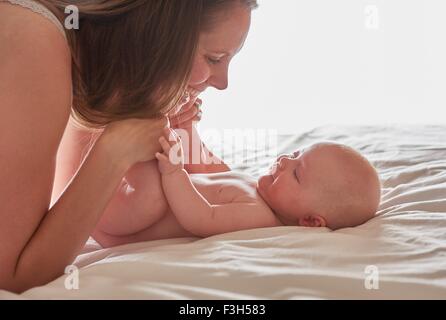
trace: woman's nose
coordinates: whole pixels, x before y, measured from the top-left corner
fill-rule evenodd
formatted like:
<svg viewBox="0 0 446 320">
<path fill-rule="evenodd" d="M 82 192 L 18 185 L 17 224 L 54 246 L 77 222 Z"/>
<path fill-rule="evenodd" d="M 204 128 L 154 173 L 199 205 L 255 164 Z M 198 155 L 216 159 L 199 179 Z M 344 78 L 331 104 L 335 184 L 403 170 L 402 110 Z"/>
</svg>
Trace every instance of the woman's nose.
<svg viewBox="0 0 446 320">
<path fill-rule="evenodd" d="M 225 79 L 219 79 L 216 81 L 212 81 L 212 86 L 219 90 L 226 90 L 228 87 L 228 82 L 227 78 Z"/>
<path fill-rule="evenodd" d="M 210 80 L 211 85 L 217 89 L 220 90 L 226 90 L 228 87 L 228 68 L 226 67 L 219 70 L 214 74 L 212 76 Z"/>
</svg>

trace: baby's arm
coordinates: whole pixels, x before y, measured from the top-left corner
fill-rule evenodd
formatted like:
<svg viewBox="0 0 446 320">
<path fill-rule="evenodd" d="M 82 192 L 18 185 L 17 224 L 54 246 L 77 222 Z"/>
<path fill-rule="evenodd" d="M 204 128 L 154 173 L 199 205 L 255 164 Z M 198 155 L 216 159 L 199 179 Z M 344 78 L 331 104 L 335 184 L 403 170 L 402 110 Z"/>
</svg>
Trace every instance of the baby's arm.
<svg viewBox="0 0 446 320">
<path fill-rule="evenodd" d="M 162 183 L 165 194 L 172 211 L 183 228 L 197 236 L 203 237 L 207 237 L 212 235 L 242 230 L 265 227 L 271 227 L 276 225 L 275 219 L 272 214 L 267 214 L 257 203 L 231 203 L 219 205 L 211 205 L 196 189 L 193 185 L 186 171 L 183 169 L 162 176 Z"/>
<path fill-rule="evenodd" d="M 222 160 L 211 152 L 204 143 L 201 138 L 197 128 L 197 124 L 201 119 L 201 99 L 197 98 L 198 99 L 191 100 L 181 107 L 180 111 L 178 112 L 170 118 L 172 128 L 181 136 L 185 159 L 184 169 L 189 173 L 213 173 L 230 171 L 229 166 L 225 164 Z"/>
<path fill-rule="evenodd" d="M 185 152 L 186 158 L 185 170 L 190 174 L 205 173 L 213 173 L 230 171 L 229 166 L 223 162 L 220 158 L 215 155 L 209 150 L 200 137 L 197 127 L 197 122 L 193 122 L 188 126 L 177 129 L 177 133 L 180 133 L 182 140 L 182 144 Z M 184 134 L 185 138 L 182 138 Z"/>
<path fill-rule="evenodd" d="M 183 228 L 192 233 L 201 237 L 205 237 L 217 234 L 240 230 L 264 227 L 276 226 L 276 219 L 274 215 L 260 206 L 256 203 L 232 203 L 220 205 L 211 205 L 198 191 L 192 183 L 187 172 L 184 170 L 182 149 L 180 139 L 176 135 L 176 142 L 168 142 L 169 137 L 167 132 L 166 136 L 159 139 L 165 153 L 156 155 L 159 162 L 159 167 L 162 177 L 162 184 L 165 195 L 172 211 Z M 177 152 L 176 159 L 173 159 L 173 149 Z"/>
</svg>

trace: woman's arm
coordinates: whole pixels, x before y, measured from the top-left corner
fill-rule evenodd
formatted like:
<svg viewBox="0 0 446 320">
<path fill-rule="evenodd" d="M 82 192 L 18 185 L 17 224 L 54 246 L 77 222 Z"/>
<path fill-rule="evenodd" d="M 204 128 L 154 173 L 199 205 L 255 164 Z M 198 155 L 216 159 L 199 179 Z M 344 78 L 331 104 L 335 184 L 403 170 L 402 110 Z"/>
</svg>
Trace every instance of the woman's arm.
<svg viewBox="0 0 446 320">
<path fill-rule="evenodd" d="M 18 293 L 35 286 L 43 285 L 63 274 L 67 265 L 71 264 L 82 249 L 127 170 L 136 162 L 151 160 L 158 148 L 156 141 L 162 128 L 167 125 L 167 119 L 151 120 L 132 119 L 110 124 L 94 146 L 65 190 L 51 206 L 51 196 L 55 173 L 57 151 L 69 118 L 72 100 L 71 75 L 71 54 L 67 43 L 51 22 L 39 15 L 31 14 L 17 30 L 14 23 L 14 37 L 6 36 L 10 33 L 3 24 L 0 33 L 0 69 L 0 199 L 0 288 Z"/>
<path fill-rule="evenodd" d="M 20 292 L 28 288 L 45 284 L 63 274 L 66 266 L 70 264 L 82 249 L 100 218 L 126 170 L 124 163 L 110 162 L 110 155 L 100 142 L 90 153 L 64 193 L 50 210 L 39 214 L 42 218 L 32 235 L 18 256 L 13 273 L 1 287 L 13 291 Z M 36 182 L 29 187 L 41 187 L 40 183 Z M 14 230 L 10 224 L 8 233 Z M 15 214 L 23 214 L 16 211 Z M 19 201 L 16 196 L 15 200 Z"/>
<path fill-rule="evenodd" d="M 156 161 L 142 162 L 134 165 L 126 172 L 96 227 L 96 229 L 110 235 L 121 236 L 136 233 L 150 226 L 162 218 L 167 208 L 167 204 L 162 190 L 160 176 Z M 92 133 L 76 127 L 70 122 L 66 129 L 58 152 L 56 176 L 52 203 L 58 198 L 78 169 L 88 153 L 102 133 Z"/>
<path fill-rule="evenodd" d="M 102 142 L 92 151 L 70 185 L 54 206 L 50 209 L 51 193 L 55 169 L 56 153 L 70 113 L 71 101 L 71 56 L 65 40 L 47 19 L 35 20 L 34 15 L 4 44 L 0 48 L 0 121 L 0 285 L 1 289 L 17 292 L 21 292 L 34 286 L 42 285 L 63 274 L 66 266 L 71 264 L 84 245 L 126 169 L 123 164 L 114 160 Z"/>
</svg>

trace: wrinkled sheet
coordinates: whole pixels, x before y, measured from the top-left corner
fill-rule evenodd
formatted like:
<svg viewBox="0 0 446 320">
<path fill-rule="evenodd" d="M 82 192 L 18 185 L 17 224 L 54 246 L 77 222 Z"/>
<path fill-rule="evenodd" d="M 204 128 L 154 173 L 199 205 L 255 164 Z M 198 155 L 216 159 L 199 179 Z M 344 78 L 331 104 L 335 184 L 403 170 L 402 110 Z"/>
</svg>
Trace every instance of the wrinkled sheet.
<svg viewBox="0 0 446 320">
<path fill-rule="evenodd" d="M 301 134 L 280 136 L 279 152 L 290 152 L 296 147 L 327 140 L 345 143 L 359 150 L 369 158 L 379 171 L 383 186 L 382 204 L 376 217 L 361 226 L 332 232 L 326 229 L 310 229 L 298 227 L 285 227 L 250 230 L 219 235 L 204 239 L 186 238 L 136 243 L 104 250 L 91 238 L 75 263 L 79 268 L 79 290 L 66 290 L 67 274 L 44 286 L 32 289 L 20 295 L 0 291 L 0 298 L 7 299 L 446 299 L 446 126 L 386 126 L 318 128 Z M 269 165 L 271 159 L 266 159 L 257 167 L 239 165 L 236 169 L 257 175 Z"/>
</svg>

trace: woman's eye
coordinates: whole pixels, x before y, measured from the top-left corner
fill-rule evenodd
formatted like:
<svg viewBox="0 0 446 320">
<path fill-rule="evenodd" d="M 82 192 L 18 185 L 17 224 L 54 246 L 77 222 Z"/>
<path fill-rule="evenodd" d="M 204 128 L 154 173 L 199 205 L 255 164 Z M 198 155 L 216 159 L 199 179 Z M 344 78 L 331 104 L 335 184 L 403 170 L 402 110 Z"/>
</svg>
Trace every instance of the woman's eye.
<svg viewBox="0 0 446 320">
<path fill-rule="evenodd" d="M 209 63 L 214 65 L 220 63 L 220 60 L 218 59 L 216 59 L 209 57 L 207 59 Z"/>
</svg>

